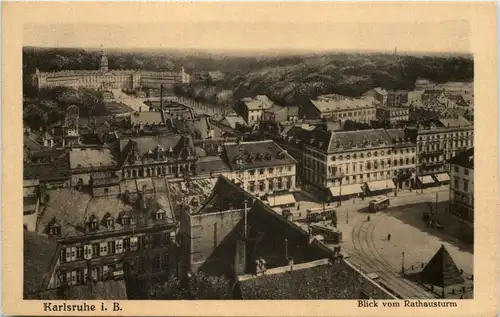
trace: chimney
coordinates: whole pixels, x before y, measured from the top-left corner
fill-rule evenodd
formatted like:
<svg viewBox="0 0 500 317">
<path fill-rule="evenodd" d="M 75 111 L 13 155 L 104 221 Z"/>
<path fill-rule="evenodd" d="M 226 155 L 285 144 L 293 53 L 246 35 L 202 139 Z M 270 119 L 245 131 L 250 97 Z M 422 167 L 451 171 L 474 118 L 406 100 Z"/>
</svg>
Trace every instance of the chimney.
<svg viewBox="0 0 500 317">
<path fill-rule="evenodd" d="M 242 275 L 246 273 L 246 241 L 242 240 L 237 240 L 236 243 L 235 265 L 235 277 Z"/>
</svg>

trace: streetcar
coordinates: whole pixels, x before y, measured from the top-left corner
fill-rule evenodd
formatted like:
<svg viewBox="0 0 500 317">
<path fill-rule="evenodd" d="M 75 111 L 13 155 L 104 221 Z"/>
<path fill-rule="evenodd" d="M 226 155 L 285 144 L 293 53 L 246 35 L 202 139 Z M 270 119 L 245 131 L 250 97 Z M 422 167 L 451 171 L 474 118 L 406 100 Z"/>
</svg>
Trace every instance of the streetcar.
<svg viewBox="0 0 500 317">
<path fill-rule="evenodd" d="M 380 210 L 388 208 L 390 204 L 390 199 L 387 197 L 380 197 L 380 198 L 373 200 L 370 201 L 369 206 L 369 210 L 374 213 Z"/>
</svg>

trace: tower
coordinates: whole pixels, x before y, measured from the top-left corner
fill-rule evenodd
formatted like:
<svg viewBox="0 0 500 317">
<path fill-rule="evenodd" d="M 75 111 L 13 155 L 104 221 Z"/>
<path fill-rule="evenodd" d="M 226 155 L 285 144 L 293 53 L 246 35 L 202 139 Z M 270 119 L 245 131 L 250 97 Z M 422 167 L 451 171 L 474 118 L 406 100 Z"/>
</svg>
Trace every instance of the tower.
<svg viewBox="0 0 500 317">
<path fill-rule="evenodd" d="M 100 70 L 104 72 L 107 72 L 108 70 L 108 60 L 106 55 L 104 51 L 101 46 L 100 66 Z"/>
<path fill-rule="evenodd" d="M 64 147 L 69 146 L 77 145 L 80 143 L 79 132 L 79 109 L 76 105 L 72 105 L 67 108 L 65 119 L 63 145 Z"/>
</svg>

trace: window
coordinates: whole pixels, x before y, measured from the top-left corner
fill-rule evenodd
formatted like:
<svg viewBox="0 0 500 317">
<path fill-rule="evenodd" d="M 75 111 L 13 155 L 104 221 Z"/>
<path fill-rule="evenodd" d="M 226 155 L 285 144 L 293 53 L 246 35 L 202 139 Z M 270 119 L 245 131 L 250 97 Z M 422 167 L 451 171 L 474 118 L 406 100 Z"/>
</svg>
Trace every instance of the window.
<svg viewBox="0 0 500 317">
<path fill-rule="evenodd" d="M 269 174 L 273 174 L 274 172 L 274 168 L 268 168 L 268 172 Z"/>
<path fill-rule="evenodd" d="M 332 161 L 335 161 L 336 159 L 336 157 L 334 156 L 332 156 Z"/>
<path fill-rule="evenodd" d="M 255 170 L 249 170 L 249 174 L 250 176 L 254 176 L 255 174 Z"/>
<path fill-rule="evenodd" d="M 464 180 L 464 191 L 467 192 L 468 192 L 469 188 L 469 182 L 468 180 Z"/>
<path fill-rule="evenodd" d="M 265 185 L 264 181 L 259 181 L 259 191 L 264 191 L 265 189 Z"/>
<path fill-rule="evenodd" d="M 123 240 L 123 250 L 125 251 L 129 251 L 130 249 L 130 238 L 126 238 L 124 239 Z"/>
<path fill-rule="evenodd" d="M 84 250 L 83 246 L 80 246 L 76 247 L 76 258 L 78 259 L 82 259 L 83 257 Z"/>
<path fill-rule="evenodd" d="M 274 189 L 274 179 L 269 179 L 268 183 L 268 187 L 270 191 Z"/>
<path fill-rule="evenodd" d="M 254 192 L 255 190 L 255 183 L 256 182 L 253 181 L 249 182 L 249 190 L 250 192 Z"/>
<path fill-rule="evenodd" d="M 290 167 L 289 165 L 287 168 L 288 171 L 291 171 L 292 169 L 291 165 Z"/>
<path fill-rule="evenodd" d="M 464 173 L 465 175 L 469 175 L 469 170 L 466 168 L 464 168 Z"/>
<path fill-rule="evenodd" d="M 366 165 L 366 170 L 370 170 L 371 168 L 371 162 L 367 162 Z"/>
<path fill-rule="evenodd" d="M 459 178 L 457 177 L 455 177 L 454 182 L 454 187 L 455 189 L 459 189 Z"/>
<path fill-rule="evenodd" d="M 60 255 L 60 262 L 66 262 L 66 250 L 64 249 L 62 249 Z"/>
<path fill-rule="evenodd" d="M 92 247 L 92 257 L 98 257 L 100 255 L 100 251 L 99 244 L 93 244 Z"/>
<path fill-rule="evenodd" d="M 454 170 L 456 173 L 459 173 L 459 168 L 460 167 L 456 166 L 455 165 Z"/>
<path fill-rule="evenodd" d="M 259 172 L 260 175 L 263 175 L 264 173 L 264 169 L 260 169 Z"/>
<path fill-rule="evenodd" d="M 115 245 L 115 241 L 109 241 L 107 246 L 108 252 L 108 253 L 113 254 L 116 252 Z"/>
</svg>

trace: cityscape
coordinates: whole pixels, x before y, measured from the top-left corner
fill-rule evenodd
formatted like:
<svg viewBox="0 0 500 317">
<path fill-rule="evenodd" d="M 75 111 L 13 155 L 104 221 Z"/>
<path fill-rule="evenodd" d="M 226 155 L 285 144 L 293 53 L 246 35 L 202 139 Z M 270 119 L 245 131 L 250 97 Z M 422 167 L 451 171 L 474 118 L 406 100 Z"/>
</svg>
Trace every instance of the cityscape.
<svg viewBox="0 0 500 317">
<path fill-rule="evenodd" d="M 112 49 L 103 44 L 98 48 L 23 47 L 23 95 L 24 155 L 23 159 L 24 299 L 63 300 L 105 299 L 122 300 L 192 300 L 215 299 L 238 300 L 324 299 L 474 299 L 473 251 L 474 231 L 474 59 L 468 54 L 412 54 L 395 46 L 384 52 L 317 52 L 313 54 L 223 55 L 157 50 Z"/>
</svg>

